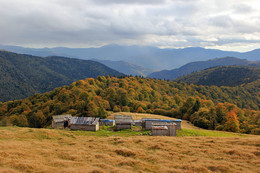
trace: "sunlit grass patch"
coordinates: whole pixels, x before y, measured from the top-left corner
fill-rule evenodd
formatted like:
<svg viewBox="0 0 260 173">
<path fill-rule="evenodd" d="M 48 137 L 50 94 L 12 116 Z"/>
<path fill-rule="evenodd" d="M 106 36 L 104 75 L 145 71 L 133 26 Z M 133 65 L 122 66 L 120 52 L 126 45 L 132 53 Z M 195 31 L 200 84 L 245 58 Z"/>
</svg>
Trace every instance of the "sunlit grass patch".
<svg viewBox="0 0 260 173">
<path fill-rule="evenodd" d="M 203 136 L 220 137 L 244 137 L 248 136 L 248 135 L 237 133 L 226 132 L 216 131 L 207 130 L 191 129 L 182 129 L 177 131 L 177 135 L 178 137 L 191 136 Z"/>
</svg>

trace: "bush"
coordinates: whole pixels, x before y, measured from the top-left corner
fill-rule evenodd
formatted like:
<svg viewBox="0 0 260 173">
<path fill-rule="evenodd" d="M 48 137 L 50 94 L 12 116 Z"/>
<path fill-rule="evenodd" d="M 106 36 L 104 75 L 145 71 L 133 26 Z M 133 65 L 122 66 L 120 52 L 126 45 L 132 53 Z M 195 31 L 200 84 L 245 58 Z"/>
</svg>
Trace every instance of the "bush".
<svg viewBox="0 0 260 173">
<path fill-rule="evenodd" d="M 154 112 L 150 109 L 148 109 L 147 108 L 146 113 L 152 114 Z"/>
<path fill-rule="evenodd" d="M 136 112 L 139 113 L 145 113 L 145 110 L 140 106 L 137 110 Z"/>
<path fill-rule="evenodd" d="M 193 120 L 194 125 L 201 128 L 208 129 L 210 126 L 210 121 L 204 118 L 198 118 Z"/>
<path fill-rule="evenodd" d="M 216 130 L 221 131 L 225 130 L 224 129 L 224 126 L 222 125 L 218 125 L 216 128 Z"/>
<path fill-rule="evenodd" d="M 120 106 L 116 105 L 115 105 L 113 109 L 114 112 L 121 112 Z"/>
<path fill-rule="evenodd" d="M 163 109 L 155 109 L 153 112 L 153 114 L 164 115 L 168 114 L 167 113 L 167 111 Z"/>
<path fill-rule="evenodd" d="M 127 106 L 123 106 L 122 109 L 123 112 L 130 112 L 130 108 Z"/>
<path fill-rule="evenodd" d="M 10 120 L 6 117 L 5 117 L 1 119 L 0 122 L 0 126 L 6 126 L 10 125 Z"/>
<path fill-rule="evenodd" d="M 255 128 L 257 129 L 253 129 L 251 132 L 251 134 L 260 135 L 260 128 Z"/>
<path fill-rule="evenodd" d="M 28 122 L 28 121 L 25 115 L 21 114 L 22 115 L 17 116 L 19 115 L 12 115 L 10 118 L 12 124 L 18 126 L 23 127 L 27 127 L 29 125 Z"/>
</svg>

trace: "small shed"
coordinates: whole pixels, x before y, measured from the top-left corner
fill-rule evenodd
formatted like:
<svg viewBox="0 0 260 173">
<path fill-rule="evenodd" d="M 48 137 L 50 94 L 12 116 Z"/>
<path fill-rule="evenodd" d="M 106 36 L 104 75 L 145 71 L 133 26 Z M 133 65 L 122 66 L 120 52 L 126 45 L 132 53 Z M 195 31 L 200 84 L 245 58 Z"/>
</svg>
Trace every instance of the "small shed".
<svg viewBox="0 0 260 173">
<path fill-rule="evenodd" d="M 115 120 L 116 130 L 127 129 L 131 129 L 132 120 L 132 116 L 120 115 L 115 115 L 115 119 L 114 117 Z"/>
<path fill-rule="evenodd" d="M 152 136 L 167 136 L 168 132 L 168 127 L 165 125 L 156 125 L 152 126 L 152 134 L 151 132 Z"/>
<path fill-rule="evenodd" d="M 171 124 L 165 124 L 165 125 L 158 123 L 160 124 L 154 123 L 152 126 L 152 136 L 176 136 L 176 125 L 175 123 Z"/>
<path fill-rule="evenodd" d="M 115 125 L 115 120 L 107 119 L 100 119 L 100 125 L 113 126 Z"/>
<path fill-rule="evenodd" d="M 152 130 L 152 124 L 159 124 L 164 125 L 169 124 L 173 124 L 172 120 L 168 120 L 156 119 L 142 119 L 143 123 L 143 128 L 146 130 Z"/>
<path fill-rule="evenodd" d="M 64 125 L 64 121 L 69 119 L 73 116 L 71 114 L 68 114 L 64 115 L 53 115 L 52 118 L 52 128 L 63 127 Z"/>
<path fill-rule="evenodd" d="M 94 131 L 98 131 L 99 129 L 99 118 L 93 117 L 72 117 L 70 121 L 70 129 L 75 130 L 79 130 Z"/>
<path fill-rule="evenodd" d="M 178 120 L 173 120 L 173 121 L 176 125 L 176 129 L 181 129 L 181 124 L 182 120 L 180 119 L 176 119 Z"/>
</svg>

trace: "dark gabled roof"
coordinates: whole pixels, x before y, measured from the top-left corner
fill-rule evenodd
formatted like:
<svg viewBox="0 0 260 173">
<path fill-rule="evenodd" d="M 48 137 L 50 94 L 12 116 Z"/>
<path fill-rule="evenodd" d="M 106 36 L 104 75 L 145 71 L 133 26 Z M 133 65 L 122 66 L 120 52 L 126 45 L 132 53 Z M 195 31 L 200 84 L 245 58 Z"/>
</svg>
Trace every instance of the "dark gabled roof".
<svg viewBox="0 0 260 173">
<path fill-rule="evenodd" d="M 98 123 L 99 119 L 100 118 L 92 117 L 72 117 L 70 121 L 70 124 L 75 125 L 96 125 Z"/>
</svg>

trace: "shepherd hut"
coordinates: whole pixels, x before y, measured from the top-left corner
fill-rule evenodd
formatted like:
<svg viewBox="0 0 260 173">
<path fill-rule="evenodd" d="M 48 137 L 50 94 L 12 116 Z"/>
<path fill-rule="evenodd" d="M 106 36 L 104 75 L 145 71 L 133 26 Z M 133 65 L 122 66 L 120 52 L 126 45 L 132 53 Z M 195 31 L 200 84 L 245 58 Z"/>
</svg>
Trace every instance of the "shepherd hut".
<svg viewBox="0 0 260 173">
<path fill-rule="evenodd" d="M 176 125 L 175 123 L 171 124 L 166 124 L 164 125 L 160 123 L 159 124 L 155 123 L 152 126 L 152 136 L 176 136 Z"/>
<path fill-rule="evenodd" d="M 164 125 L 169 124 L 173 124 L 172 120 L 168 120 L 156 119 L 146 119 L 144 118 L 142 119 L 143 123 L 143 128 L 146 130 L 152 130 L 152 125 L 155 124 L 159 124 Z"/>
<path fill-rule="evenodd" d="M 64 121 L 69 119 L 73 116 L 71 114 L 68 114 L 64 115 L 53 115 L 52 118 L 52 128 L 63 127 L 64 125 Z"/>
<path fill-rule="evenodd" d="M 132 120 L 132 116 L 120 115 L 115 115 L 115 119 L 114 117 L 115 120 L 116 130 L 127 129 L 131 129 Z"/>
<path fill-rule="evenodd" d="M 99 118 L 93 117 L 72 117 L 70 120 L 70 129 L 75 130 L 79 130 L 94 131 L 98 131 L 99 129 Z"/>
<path fill-rule="evenodd" d="M 181 129 L 181 124 L 182 120 L 180 119 L 176 119 L 178 120 L 173 120 L 173 121 L 176 125 L 176 129 Z"/>
</svg>

